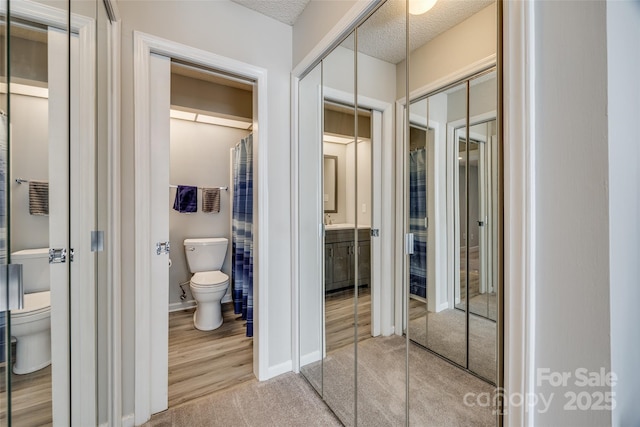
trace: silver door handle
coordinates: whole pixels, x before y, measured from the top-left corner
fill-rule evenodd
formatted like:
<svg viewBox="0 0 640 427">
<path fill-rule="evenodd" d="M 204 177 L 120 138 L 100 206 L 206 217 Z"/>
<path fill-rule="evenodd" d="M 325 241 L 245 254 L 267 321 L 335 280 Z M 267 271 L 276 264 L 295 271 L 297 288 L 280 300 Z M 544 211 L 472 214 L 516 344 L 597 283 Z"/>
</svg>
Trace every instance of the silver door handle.
<svg viewBox="0 0 640 427">
<path fill-rule="evenodd" d="M 50 249 L 49 250 L 49 264 L 62 263 L 66 263 L 67 251 L 65 248 L 52 248 Z"/>
<path fill-rule="evenodd" d="M 414 234 L 412 233 L 406 233 L 405 236 L 405 254 L 410 255 L 414 254 Z"/>
<path fill-rule="evenodd" d="M 0 311 L 16 310 L 24 308 L 24 300 L 23 279 L 23 268 L 22 264 L 0 265 L 0 280 L 1 284 L 0 289 Z"/>
</svg>

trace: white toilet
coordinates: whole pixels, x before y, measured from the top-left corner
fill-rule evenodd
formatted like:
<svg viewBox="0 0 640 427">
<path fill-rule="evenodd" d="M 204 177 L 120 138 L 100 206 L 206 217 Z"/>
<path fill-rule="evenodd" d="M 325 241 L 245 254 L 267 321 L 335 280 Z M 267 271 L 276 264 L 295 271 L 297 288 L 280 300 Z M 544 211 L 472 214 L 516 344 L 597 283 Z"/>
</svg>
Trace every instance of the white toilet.
<svg viewBox="0 0 640 427">
<path fill-rule="evenodd" d="M 194 325 L 198 330 L 208 331 L 216 329 L 222 325 L 223 319 L 221 308 L 221 301 L 229 287 L 229 277 L 220 271 L 226 256 L 228 244 L 228 238 L 199 238 L 197 239 L 185 239 L 184 244 L 188 267 L 193 275 L 190 281 L 190 288 L 197 305 L 194 315 Z"/>
<path fill-rule="evenodd" d="M 12 370 L 16 374 L 27 374 L 49 366 L 51 362 L 51 331 L 50 308 L 50 280 L 48 254 L 48 248 L 23 250 L 12 253 L 10 261 L 14 264 L 23 264 L 23 272 L 24 306 L 21 310 L 11 310 L 11 334 L 16 340 L 16 360 Z"/>
</svg>

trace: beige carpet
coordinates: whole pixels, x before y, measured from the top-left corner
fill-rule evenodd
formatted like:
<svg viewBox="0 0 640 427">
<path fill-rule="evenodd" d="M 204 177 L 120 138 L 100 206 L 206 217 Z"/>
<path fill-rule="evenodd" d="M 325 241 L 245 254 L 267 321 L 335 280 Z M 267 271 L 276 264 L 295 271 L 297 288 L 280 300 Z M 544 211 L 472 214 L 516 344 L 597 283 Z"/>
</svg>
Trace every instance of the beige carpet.
<svg viewBox="0 0 640 427">
<path fill-rule="evenodd" d="M 263 382 L 252 380 L 231 388 L 217 392 L 170 409 L 153 417 L 145 426 L 152 427 L 196 427 L 219 426 L 231 427 L 238 426 L 256 427 L 269 426 L 279 427 L 286 426 L 341 426 L 339 422 L 304 378 L 293 373 L 287 373 L 271 380 Z"/>
<path fill-rule="evenodd" d="M 409 335 L 411 339 L 439 354 L 461 365 L 466 366 L 465 312 L 455 309 L 451 309 L 436 313 L 429 313 L 428 320 L 423 316 L 410 321 L 409 328 Z M 469 369 L 481 376 L 495 382 L 496 374 L 496 323 L 485 318 L 471 314 L 470 318 L 469 335 Z"/>
<path fill-rule="evenodd" d="M 466 393 L 492 392 L 492 386 L 411 343 L 409 352 L 410 374 L 410 426 L 495 426 L 495 419 L 490 408 L 468 407 L 462 402 Z M 358 343 L 358 426 L 405 426 L 405 379 L 406 341 L 402 336 L 372 338 Z M 353 347 L 349 346 L 331 353 L 325 358 L 323 366 L 319 363 L 305 367 L 305 372 L 317 379 L 324 372 L 324 396 L 327 403 L 346 426 L 354 425 L 354 356 Z"/>
</svg>

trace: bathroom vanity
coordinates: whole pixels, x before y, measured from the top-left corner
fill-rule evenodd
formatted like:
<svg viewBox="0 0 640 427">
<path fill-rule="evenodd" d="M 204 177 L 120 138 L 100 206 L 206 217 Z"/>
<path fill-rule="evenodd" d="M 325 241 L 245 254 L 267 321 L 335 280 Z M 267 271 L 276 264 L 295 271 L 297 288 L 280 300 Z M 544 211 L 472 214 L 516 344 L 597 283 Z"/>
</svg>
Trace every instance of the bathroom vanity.
<svg viewBox="0 0 640 427">
<path fill-rule="evenodd" d="M 355 276 L 355 252 L 358 251 L 358 282 L 359 286 L 368 286 L 370 283 L 370 273 L 371 269 L 370 258 L 370 228 L 358 228 L 358 233 L 357 246 L 354 241 L 354 233 L 353 226 L 349 228 L 338 227 L 334 228 L 326 227 L 325 234 L 325 292 L 327 293 L 339 291 L 353 287 Z"/>
</svg>

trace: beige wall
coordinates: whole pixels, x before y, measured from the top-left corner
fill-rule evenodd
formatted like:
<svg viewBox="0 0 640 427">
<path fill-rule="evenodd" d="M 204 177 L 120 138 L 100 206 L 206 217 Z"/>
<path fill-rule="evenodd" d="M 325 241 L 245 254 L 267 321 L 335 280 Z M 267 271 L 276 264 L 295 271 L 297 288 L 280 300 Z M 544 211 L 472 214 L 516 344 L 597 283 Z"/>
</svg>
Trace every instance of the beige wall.
<svg viewBox="0 0 640 427">
<path fill-rule="evenodd" d="M 48 134 L 48 99 L 14 94 L 11 97 L 11 172 L 8 182 L 11 192 L 11 238 L 9 251 L 12 252 L 24 249 L 49 247 L 49 216 L 30 215 L 28 202 L 29 188 L 29 183 L 17 184 L 15 178 L 34 180 L 49 181 Z"/>
<path fill-rule="evenodd" d="M 223 186 L 232 187 L 230 180 L 230 149 L 251 132 L 249 131 L 176 119 L 172 119 L 170 131 L 170 182 L 174 185 L 194 185 L 200 187 L 214 187 Z M 230 240 L 222 271 L 229 275 L 231 274 L 231 230 L 230 226 L 232 203 L 230 191 L 221 191 L 220 213 L 202 213 L 201 208 L 201 192 L 198 192 L 198 212 L 187 214 L 178 212 L 172 209 L 176 189 L 171 188 L 167 206 L 169 210 L 171 254 L 172 265 L 169 271 L 169 305 L 171 309 L 178 309 L 187 304 L 181 304 L 179 283 L 190 280 L 191 276 L 186 261 L 183 243 L 185 238 L 224 237 Z M 188 285 L 184 287 L 187 294 L 187 302 L 193 301 Z M 231 296 L 230 287 L 226 295 Z"/>
<path fill-rule="evenodd" d="M 496 53 L 497 34 L 496 27 L 496 7 L 494 3 L 412 52 L 410 60 L 410 91 L 423 87 L 447 76 L 476 62 Z M 397 88 L 398 98 L 404 97 L 405 87 L 405 60 L 397 65 Z"/>
<path fill-rule="evenodd" d="M 266 69 L 268 74 L 268 118 L 266 124 L 268 128 L 268 165 L 264 165 L 268 175 L 269 221 L 266 225 L 270 238 L 267 243 L 270 255 L 269 277 L 260 279 L 269 282 L 269 307 L 259 306 L 257 310 L 267 310 L 269 329 L 268 358 L 266 362 L 269 367 L 283 366 L 291 361 L 291 281 L 288 273 L 291 269 L 290 244 L 290 82 L 292 39 L 292 28 L 229 1 L 131 1 L 123 0 L 118 2 L 122 21 L 122 130 L 121 134 L 122 204 L 122 291 L 123 414 L 132 414 L 134 410 L 134 317 L 135 313 L 134 248 L 134 169 L 133 68 L 133 31 L 140 31 L 261 67 Z"/>
</svg>

